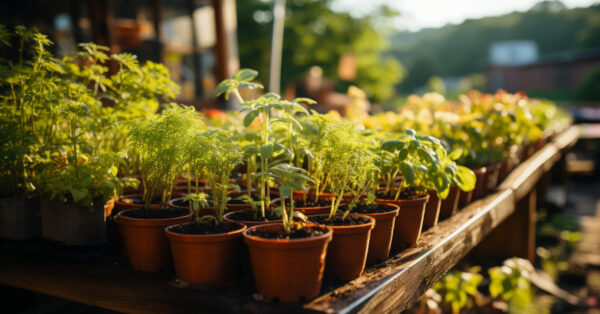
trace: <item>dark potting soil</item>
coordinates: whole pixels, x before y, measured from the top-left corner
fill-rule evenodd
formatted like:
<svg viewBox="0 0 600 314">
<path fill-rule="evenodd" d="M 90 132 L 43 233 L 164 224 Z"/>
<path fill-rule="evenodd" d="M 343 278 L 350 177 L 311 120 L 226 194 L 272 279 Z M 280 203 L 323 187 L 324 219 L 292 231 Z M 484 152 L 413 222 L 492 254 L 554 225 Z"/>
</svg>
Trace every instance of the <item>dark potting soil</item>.
<svg viewBox="0 0 600 314">
<path fill-rule="evenodd" d="M 284 230 L 276 231 L 257 231 L 254 229 L 250 231 L 250 234 L 258 237 L 272 239 L 294 239 L 314 237 L 322 235 L 328 231 L 324 227 L 315 226 L 313 227 L 305 227 L 301 229 L 293 229 L 288 235 Z"/>
<path fill-rule="evenodd" d="M 148 210 L 148 209 L 143 208 L 141 209 L 137 209 L 125 212 L 121 215 L 132 218 L 147 219 L 157 219 L 174 218 L 184 216 L 190 213 L 188 210 L 180 209 L 169 209 L 171 208 L 165 209 L 166 208 L 160 209 L 152 209 Z"/>
<path fill-rule="evenodd" d="M 421 198 L 425 197 L 426 193 L 418 191 L 412 188 L 405 188 L 400 191 L 399 199 L 406 200 L 412 200 Z M 387 194 L 379 193 L 376 194 L 376 195 L 378 199 L 393 199 L 395 196 L 395 191 Z"/>
<path fill-rule="evenodd" d="M 126 197 L 125 200 L 129 200 L 130 201 L 134 204 L 143 204 L 144 202 L 142 198 L 138 197 Z M 151 204 L 160 204 L 161 200 L 159 197 L 156 197 L 152 199 Z"/>
<path fill-rule="evenodd" d="M 228 216 L 229 219 L 237 221 L 272 221 L 281 220 L 281 217 L 277 217 L 277 216 L 269 212 L 266 213 L 266 217 L 262 217 L 259 212 L 255 218 L 254 216 L 254 212 L 252 211 L 236 211 L 238 212 L 234 212 Z"/>
<path fill-rule="evenodd" d="M 210 223 L 194 223 L 190 224 L 181 225 L 169 228 L 168 230 L 172 232 L 181 234 L 200 235 L 218 234 L 225 233 L 241 229 L 242 227 L 241 225 L 227 224 L 222 223 L 217 225 Z"/>
<path fill-rule="evenodd" d="M 306 202 L 302 200 L 300 200 L 294 201 L 294 204 L 295 208 L 308 207 L 322 207 L 329 206 L 332 204 L 322 199 L 319 199 L 316 203 L 314 199 L 307 199 Z M 290 208 L 290 201 L 286 199 L 286 208 Z"/>
<path fill-rule="evenodd" d="M 340 216 L 334 216 L 330 221 L 327 216 L 317 216 L 309 217 L 309 221 L 323 225 L 332 226 L 349 226 L 366 224 L 370 222 L 370 220 L 368 217 L 360 216 L 353 216 L 351 215 L 344 219 Z"/>
<path fill-rule="evenodd" d="M 352 210 L 356 213 L 366 214 L 375 213 L 381 213 L 390 212 L 395 210 L 395 208 L 391 206 L 387 206 L 382 204 L 359 204 Z"/>
</svg>

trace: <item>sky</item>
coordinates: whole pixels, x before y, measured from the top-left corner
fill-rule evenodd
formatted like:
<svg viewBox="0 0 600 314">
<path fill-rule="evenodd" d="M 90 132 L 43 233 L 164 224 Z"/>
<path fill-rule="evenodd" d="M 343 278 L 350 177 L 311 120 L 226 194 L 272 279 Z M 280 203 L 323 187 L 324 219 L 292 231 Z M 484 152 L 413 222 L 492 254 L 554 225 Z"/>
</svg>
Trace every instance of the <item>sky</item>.
<svg viewBox="0 0 600 314">
<path fill-rule="evenodd" d="M 406 30 L 418 30 L 423 28 L 436 27 L 440 27 L 450 23 L 455 24 L 459 24 L 466 19 L 471 18 L 478 18 L 488 16 L 494 16 L 517 11 L 526 11 L 540 0 L 427 0 L 335 0 L 334 5 L 334 9 L 349 11 L 355 14 L 368 13 L 369 8 L 365 8 L 366 4 L 370 4 L 373 8 L 380 4 L 386 4 L 402 13 L 400 17 L 396 19 L 396 28 Z M 569 8 L 576 7 L 584 7 L 599 2 L 599 0 L 561 0 Z"/>
</svg>

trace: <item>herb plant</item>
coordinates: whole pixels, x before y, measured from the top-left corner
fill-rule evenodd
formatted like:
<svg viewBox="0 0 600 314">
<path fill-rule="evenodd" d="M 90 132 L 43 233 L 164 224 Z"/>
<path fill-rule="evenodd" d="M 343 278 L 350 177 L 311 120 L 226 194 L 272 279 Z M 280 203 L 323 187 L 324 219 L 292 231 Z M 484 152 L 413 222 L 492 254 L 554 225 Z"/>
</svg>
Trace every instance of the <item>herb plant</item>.
<svg viewBox="0 0 600 314">
<path fill-rule="evenodd" d="M 154 198 L 160 198 L 161 208 L 165 208 L 170 198 L 176 178 L 185 168 L 187 143 L 199 126 L 198 115 L 193 107 L 186 108 L 174 105 L 166 109 L 155 119 L 142 120 L 130 126 L 130 132 L 131 142 L 140 159 L 141 172 L 144 185 L 144 195 L 143 199 L 145 208 L 148 208 Z"/>
</svg>

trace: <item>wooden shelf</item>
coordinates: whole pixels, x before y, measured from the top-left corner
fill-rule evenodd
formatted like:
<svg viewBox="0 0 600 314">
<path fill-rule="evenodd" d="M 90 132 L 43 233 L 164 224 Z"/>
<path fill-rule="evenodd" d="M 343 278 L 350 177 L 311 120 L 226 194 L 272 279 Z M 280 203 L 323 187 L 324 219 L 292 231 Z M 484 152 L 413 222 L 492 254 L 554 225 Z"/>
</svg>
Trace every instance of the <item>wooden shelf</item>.
<svg viewBox="0 0 600 314">
<path fill-rule="evenodd" d="M 548 172 L 560 158 L 563 151 L 577 141 L 579 130 L 575 127 L 571 127 L 557 136 L 529 159 L 519 165 L 500 185 L 496 192 L 472 203 L 453 216 L 425 232 L 417 245 L 406 250 L 397 252 L 385 263 L 368 268 L 362 276 L 350 282 L 324 282 L 323 294 L 312 300 L 302 304 L 289 304 L 261 302 L 255 298 L 253 285 L 248 277 L 217 290 L 205 291 L 177 286 L 172 273 L 149 274 L 133 271 L 114 249 L 95 257 L 83 259 L 49 253 L 47 248 L 41 256 L 38 250 L 14 244 L 6 245 L 0 250 L 0 283 L 91 305 L 124 312 L 196 312 L 272 313 L 317 312 L 325 313 L 374 312 L 397 312 L 408 308 L 418 300 L 422 294 L 504 221 L 515 212 L 524 197 L 535 192 L 536 185 L 544 173 Z"/>
</svg>

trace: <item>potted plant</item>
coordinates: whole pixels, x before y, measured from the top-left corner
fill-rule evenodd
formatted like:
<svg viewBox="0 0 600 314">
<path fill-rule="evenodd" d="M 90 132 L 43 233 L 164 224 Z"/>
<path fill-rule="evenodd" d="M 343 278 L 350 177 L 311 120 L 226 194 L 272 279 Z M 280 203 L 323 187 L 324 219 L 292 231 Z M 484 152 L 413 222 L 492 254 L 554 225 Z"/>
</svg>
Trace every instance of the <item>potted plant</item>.
<svg viewBox="0 0 600 314">
<path fill-rule="evenodd" d="M 198 122 L 196 110 L 191 107 L 185 108 L 173 105 L 166 109 L 155 119 L 142 120 L 130 127 L 131 142 L 134 146 L 139 156 L 144 190 L 143 201 L 144 207 L 122 211 L 117 215 L 116 219 L 120 229 L 129 260 L 134 268 L 143 271 L 156 271 L 170 264 L 170 256 L 168 241 L 164 232 L 164 227 L 189 221 L 193 218 L 189 210 L 175 209 L 167 207 L 177 175 L 181 173 L 184 168 L 186 157 L 185 153 L 189 140 L 196 131 Z M 154 199 L 160 200 L 161 208 L 151 208 L 150 205 Z"/>
<path fill-rule="evenodd" d="M 203 154 L 195 165 L 201 169 L 209 185 L 212 189 L 211 196 L 214 215 L 201 215 L 199 209 L 208 205 L 205 193 L 193 193 L 187 196 L 194 211 L 194 221 L 164 228 L 170 242 L 175 269 L 178 279 L 185 282 L 210 286 L 220 285 L 231 280 L 236 277 L 236 269 L 240 265 L 239 260 L 242 250 L 242 233 L 246 228 L 244 224 L 233 222 L 224 222 L 223 217 L 229 199 L 228 194 L 230 187 L 229 176 L 236 166 L 242 162 L 242 153 L 240 148 L 223 130 L 211 130 L 197 135 L 198 140 L 191 142 L 198 147 L 195 153 Z"/>
<path fill-rule="evenodd" d="M 329 227 L 294 222 L 294 218 L 305 219 L 300 212 L 295 211 L 294 202 L 292 195 L 295 190 L 305 190 L 304 183 L 310 181 L 303 169 L 292 166 L 286 163 L 281 163 L 270 169 L 268 175 L 278 183 L 280 194 L 282 198 L 279 208 L 282 218 L 282 223 L 277 223 L 254 226 L 244 231 L 244 237 L 249 249 L 255 284 L 258 291 L 264 299 L 269 300 L 275 299 L 284 302 L 293 302 L 310 299 L 318 295 L 321 287 L 327 247 L 332 237 L 332 231 Z M 289 201 L 289 206 L 286 206 L 286 197 Z"/>
<path fill-rule="evenodd" d="M 326 276 L 343 280 L 350 280 L 360 276 L 364 269 L 367 256 L 371 231 L 374 227 L 375 220 L 369 216 L 359 215 L 350 215 L 352 211 L 371 187 L 368 183 L 375 169 L 373 153 L 367 149 L 354 125 L 350 123 L 341 122 L 330 125 L 324 137 L 328 147 L 325 151 L 325 162 L 324 169 L 327 173 L 328 187 L 333 194 L 329 215 L 316 215 L 310 217 L 310 221 L 330 227 L 333 231 L 333 238 L 327 252 Z M 336 215 L 347 193 L 353 194 L 342 215 Z"/>
<path fill-rule="evenodd" d="M 0 85 L 7 86 L 0 98 L 0 136 L 3 140 L 0 146 L 0 218 L 0 237 L 15 240 L 24 240 L 41 235 L 40 202 L 37 189 L 34 183 L 35 168 L 34 157 L 39 142 L 35 132 L 36 127 L 44 118 L 37 118 L 33 113 L 35 102 L 24 95 L 33 95 L 39 99 L 50 99 L 54 94 L 38 88 L 47 75 L 54 75 L 54 71 L 46 67 L 41 67 L 42 62 L 50 62 L 54 60 L 47 60 L 47 55 L 43 53 L 44 58 L 39 57 L 50 42 L 42 35 L 19 26 L 15 31 L 19 41 L 18 61 L 14 63 L 2 60 L 0 64 L 6 70 L 0 78 Z M 13 34 L 0 24 L 0 44 L 7 47 L 11 46 L 11 38 Z M 30 65 L 25 59 L 26 47 L 32 43 L 36 48 L 37 58 L 33 58 Z"/>
</svg>

